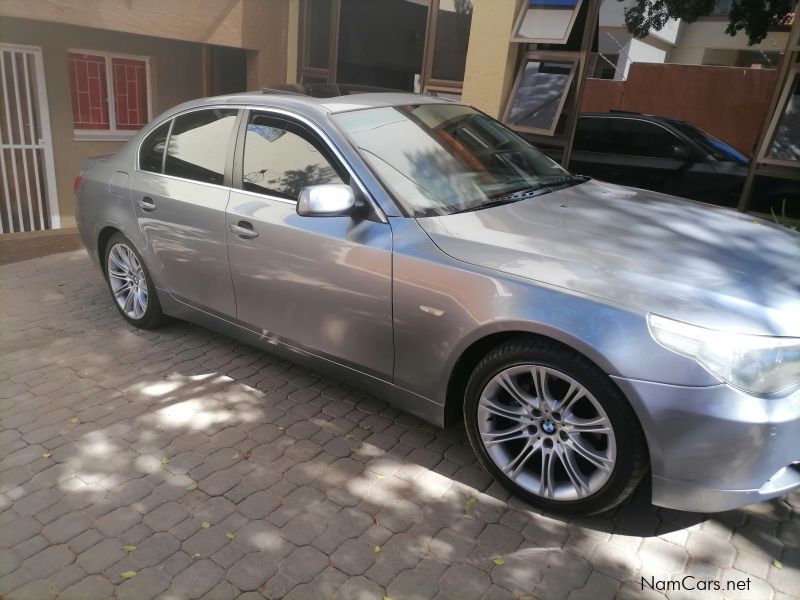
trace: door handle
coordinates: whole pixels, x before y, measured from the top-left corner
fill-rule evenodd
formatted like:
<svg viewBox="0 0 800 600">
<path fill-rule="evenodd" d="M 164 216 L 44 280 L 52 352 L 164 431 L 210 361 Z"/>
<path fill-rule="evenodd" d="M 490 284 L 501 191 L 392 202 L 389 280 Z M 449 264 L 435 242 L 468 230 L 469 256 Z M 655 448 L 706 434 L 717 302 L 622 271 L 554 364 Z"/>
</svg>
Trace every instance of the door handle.
<svg viewBox="0 0 800 600">
<path fill-rule="evenodd" d="M 230 230 L 241 238 L 244 239 L 249 239 L 257 237 L 259 235 L 257 231 L 255 231 L 252 224 L 246 221 L 239 221 L 239 224 L 230 224 Z"/>
<path fill-rule="evenodd" d="M 136 201 L 138 205 L 144 212 L 150 212 L 156 210 L 156 206 L 153 200 L 149 197 L 144 197 Z"/>
</svg>

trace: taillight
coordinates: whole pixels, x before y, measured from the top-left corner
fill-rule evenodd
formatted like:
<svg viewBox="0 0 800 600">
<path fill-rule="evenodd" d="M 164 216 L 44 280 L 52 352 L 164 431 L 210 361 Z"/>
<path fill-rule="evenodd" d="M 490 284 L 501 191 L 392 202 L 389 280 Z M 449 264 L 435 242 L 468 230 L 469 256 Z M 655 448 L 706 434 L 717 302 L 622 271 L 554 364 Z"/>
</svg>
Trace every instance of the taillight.
<svg viewBox="0 0 800 600">
<path fill-rule="evenodd" d="M 78 175 L 75 179 L 74 181 L 73 188 L 74 193 L 77 194 L 79 190 L 83 180 L 83 176 L 82 175 Z"/>
</svg>

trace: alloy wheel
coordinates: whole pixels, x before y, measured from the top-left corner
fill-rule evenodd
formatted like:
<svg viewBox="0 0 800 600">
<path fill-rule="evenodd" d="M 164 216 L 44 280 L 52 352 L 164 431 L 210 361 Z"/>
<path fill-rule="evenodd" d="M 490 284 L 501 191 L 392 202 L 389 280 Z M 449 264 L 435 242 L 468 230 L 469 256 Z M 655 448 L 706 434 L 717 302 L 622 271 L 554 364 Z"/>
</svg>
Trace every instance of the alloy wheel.
<svg viewBox="0 0 800 600">
<path fill-rule="evenodd" d="M 509 367 L 495 375 L 483 389 L 477 408 L 478 429 L 482 443 L 492 461 L 505 475 L 531 494 L 553 501 L 574 501 L 589 497 L 601 489 L 612 476 L 616 460 L 616 440 L 610 419 L 601 405 L 585 387 L 565 373 L 547 366 L 529 364 Z"/>
<path fill-rule="evenodd" d="M 109 250 L 107 264 L 107 274 L 112 292 L 119 307 L 130 318 L 136 320 L 142 319 L 147 311 L 148 303 L 148 290 L 147 281 L 143 267 L 134 252 L 125 243 L 117 243 Z"/>
</svg>

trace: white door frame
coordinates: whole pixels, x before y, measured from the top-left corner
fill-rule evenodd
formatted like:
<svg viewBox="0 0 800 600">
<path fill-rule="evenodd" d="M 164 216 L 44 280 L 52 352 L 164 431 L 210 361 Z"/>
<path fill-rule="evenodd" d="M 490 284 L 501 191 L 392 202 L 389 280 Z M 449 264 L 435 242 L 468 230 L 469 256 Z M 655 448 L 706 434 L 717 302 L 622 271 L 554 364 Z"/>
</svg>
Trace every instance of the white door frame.
<svg viewBox="0 0 800 600">
<path fill-rule="evenodd" d="M 34 56 L 35 83 L 37 92 L 38 117 L 42 135 L 33 146 L 24 146 L 33 149 L 42 149 L 44 156 L 45 193 L 50 219 L 50 229 L 57 229 L 61 227 L 57 189 L 50 117 L 44 70 L 43 56 L 41 47 L 19 44 L 0 43 L 0 50 L 25 53 Z M 28 83 L 29 73 L 25 67 L 24 74 L 26 83 Z M 5 71 L 4 62 L 2 71 Z M 14 76 L 18 75 L 15 71 Z M 7 93 L 4 86 L 4 92 Z"/>
</svg>

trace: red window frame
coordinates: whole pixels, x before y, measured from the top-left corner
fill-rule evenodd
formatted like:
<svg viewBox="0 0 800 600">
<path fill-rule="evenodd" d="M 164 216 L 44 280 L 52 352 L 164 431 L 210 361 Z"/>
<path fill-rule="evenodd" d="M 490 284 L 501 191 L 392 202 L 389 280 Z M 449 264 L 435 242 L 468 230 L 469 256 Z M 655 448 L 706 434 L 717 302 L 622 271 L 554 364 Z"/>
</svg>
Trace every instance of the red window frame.
<svg viewBox="0 0 800 600">
<path fill-rule="evenodd" d="M 133 57 L 100 52 L 68 51 L 70 89 L 73 117 L 73 126 L 76 134 L 91 137 L 102 137 L 118 135 L 128 136 L 148 123 L 150 116 L 149 59 L 145 57 Z"/>
</svg>

